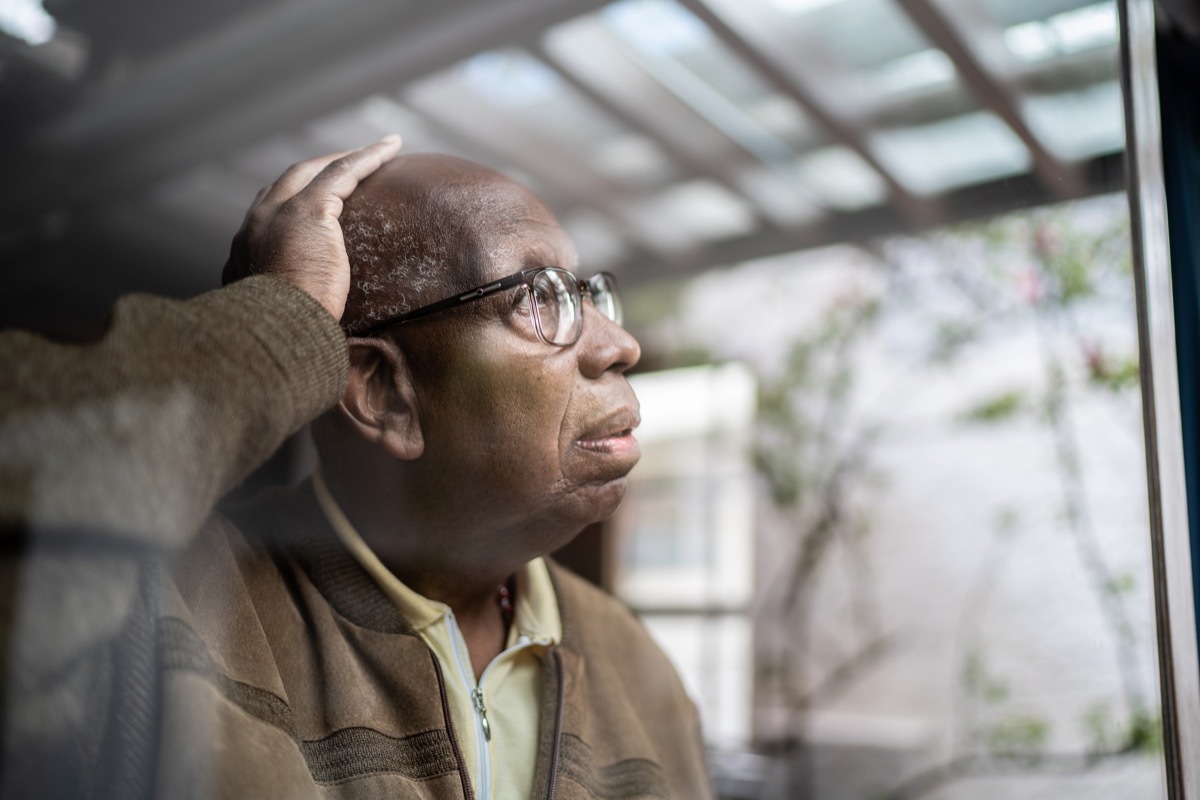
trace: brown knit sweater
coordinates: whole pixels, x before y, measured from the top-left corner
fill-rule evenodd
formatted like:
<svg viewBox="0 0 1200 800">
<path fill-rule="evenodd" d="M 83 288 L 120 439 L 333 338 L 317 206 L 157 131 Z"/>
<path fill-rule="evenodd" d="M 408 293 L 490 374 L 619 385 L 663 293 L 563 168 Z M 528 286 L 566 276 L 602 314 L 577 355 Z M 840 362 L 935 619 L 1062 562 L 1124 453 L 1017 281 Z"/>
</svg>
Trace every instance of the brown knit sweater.
<svg viewBox="0 0 1200 800">
<path fill-rule="evenodd" d="M 299 427 L 338 399 L 347 376 L 346 342 L 334 321 L 308 295 L 272 278 L 253 278 L 187 302 L 132 297 L 118 304 L 107 336 L 90 347 L 63 347 L 21 333 L 0 336 L 0 627 L 4 696 L 0 797 L 458 798 L 471 796 L 435 657 L 339 543 L 317 508 L 307 485 L 266 495 L 231 520 L 211 513 L 217 499 Z M 565 623 L 563 643 L 547 655 L 536 796 L 563 798 L 709 797 L 695 712 L 667 661 L 634 618 L 619 603 L 556 566 L 551 570 Z"/>
</svg>

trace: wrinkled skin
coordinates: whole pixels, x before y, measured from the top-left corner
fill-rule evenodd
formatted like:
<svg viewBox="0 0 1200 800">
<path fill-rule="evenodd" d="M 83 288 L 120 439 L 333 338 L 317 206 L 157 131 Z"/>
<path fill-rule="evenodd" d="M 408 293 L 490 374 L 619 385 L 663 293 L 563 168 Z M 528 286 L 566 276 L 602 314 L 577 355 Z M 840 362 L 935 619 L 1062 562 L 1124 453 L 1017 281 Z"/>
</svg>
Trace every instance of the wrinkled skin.
<svg viewBox="0 0 1200 800">
<path fill-rule="evenodd" d="M 316 436 L 328 482 L 347 514 L 384 563 L 414 589 L 459 609 L 466 595 L 491 598 L 497 583 L 530 559 L 556 550 L 588 524 L 613 514 L 625 491 L 625 477 L 637 460 L 637 402 L 624 374 L 641 355 L 636 340 L 585 302 L 583 334 L 575 346 L 554 347 L 537 340 L 519 288 L 388 330 L 377 337 L 351 340 L 352 379 L 342 406 L 319 425 Z M 403 253 L 420 266 L 422 277 L 392 297 L 380 289 L 350 294 L 343 325 L 353 332 L 382 317 L 369 303 L 422 305 L 527 268 L 552 265 L 574 269 L 577 258 L 572 242 L 546 207 L 529 190 L 481 166 L 445 156 L 401 156 L 364 182 L 346 204 L 347 214 L 389 230 L 387 236 L 347 227 L 355 285 L 381 285 L 372 269 L 393 275 Z M 360 235 L 385 243 L 386 257 L 356 257 Z"/>
<path fill-rule="evenodd" d="M 551 347 L 537 339 L 519 289 L 476 304 L 473 315 L 451 312 L 416 323 L 430 329 L 412 334 L 426 346 L 414 360 L 415 378 L 431 468 L 423 487 L 432 496 L 453 496 L 455 483 L 470 486 L 473 502 L 488 510 L 489 523 L 518 549 L 536 555 L 556 549 L 584 525 L 611 515 L 625 492 L 625 476 L 637 461 L 636 443 L 628 433 L 637 423 L 637 401 L 623 374 L 640 356 L 636 340 L 585 302 L 583 335 L 574 347 Z M 494 254 L 483 280 L 496 279 L 536 266 L 563 265 L 573 269 L 577 259 L 573 245 L 548 210 L 530 193 L 511 184 L 492 187 L 511 206 L 510 219 L 521 219 L 518 232 L 484 235 L 485 250 Z"/>
</svg>

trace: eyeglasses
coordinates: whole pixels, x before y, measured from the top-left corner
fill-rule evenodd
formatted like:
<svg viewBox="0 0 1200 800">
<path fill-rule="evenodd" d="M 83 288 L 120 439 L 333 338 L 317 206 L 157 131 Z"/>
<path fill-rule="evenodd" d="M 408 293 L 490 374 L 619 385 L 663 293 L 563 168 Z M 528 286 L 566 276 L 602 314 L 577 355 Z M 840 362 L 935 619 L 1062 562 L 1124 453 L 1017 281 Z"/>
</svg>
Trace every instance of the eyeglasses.
<svg viewBox="0 0 1200 800">
<path fill-rule="evenodd" d="M 487 297 L 511 288 L 523 287 L 535 330 L 540 340 L 551 345 L 563 347 L 574 345 L 581 336 L 583 319 L 582 298 L 588 296 L 597 310 L 618 325 L 622 325 L 623 315 L 614 275 L 601 271 L 585 281 L 564 269 L 552 266 L 525 270 L 378 323 L 359 335 L 370 336 L 391 325 L 408 322 Z"/>
</svg>

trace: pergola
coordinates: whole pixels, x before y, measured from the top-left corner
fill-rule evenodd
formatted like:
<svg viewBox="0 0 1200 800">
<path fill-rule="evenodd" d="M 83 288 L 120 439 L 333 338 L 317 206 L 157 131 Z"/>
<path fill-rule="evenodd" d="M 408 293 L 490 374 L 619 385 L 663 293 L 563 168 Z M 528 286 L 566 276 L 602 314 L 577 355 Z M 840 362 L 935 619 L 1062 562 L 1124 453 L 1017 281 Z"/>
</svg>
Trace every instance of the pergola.
<svg viewBox="0 0 1200 800">
<path fill-rule="evenodd" d="M 10 280 L 5 317 L 19 319 L 42 298 L 89 294 L 104 298 L 132 287 L 187 294 L 214 284 L 232 232 L 255 191 L 295 160 L 401 131 L 408 151 L 438 150 L 480 160 L 525 180 L 550 203 L 576 239 L 586 264 L 615 271 L 626 286 L 789 251 L 925 228 L 1024 206 L 1105 192 L 1121 187 L 1123 139 L 1115 3 L 1086 0 L 361 0 L 216 0 L 184 7 L 145 0 L 47 0 L 59 26 L 46 43 L 32 45 L 0 32 L 0 94 L 4 107 L 0 248 Z"/>
</svg>

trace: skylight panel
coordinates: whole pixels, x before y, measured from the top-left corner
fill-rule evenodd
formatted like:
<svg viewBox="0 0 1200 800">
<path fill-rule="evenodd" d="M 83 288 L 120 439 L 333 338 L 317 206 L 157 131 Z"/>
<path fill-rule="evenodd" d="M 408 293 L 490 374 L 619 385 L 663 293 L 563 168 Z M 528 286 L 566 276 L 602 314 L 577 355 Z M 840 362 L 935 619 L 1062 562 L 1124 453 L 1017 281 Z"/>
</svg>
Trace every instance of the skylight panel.
<svg viewBox="0 0 1200 800">
<path fill-rule="evenodd" d="M 1069 55 L 1100 47 L 1114 46 L 1118 40 L 1119 30 L 1116 9 L 1112 2 L 1104 2 L 1061 13 L 1044 20 L 1035 20 L 1010 27 L 1004 31 L 1004 42 L 1014 55 L 1028 62 L 1042 61 L 1051 58 Z"/>
</svg>

